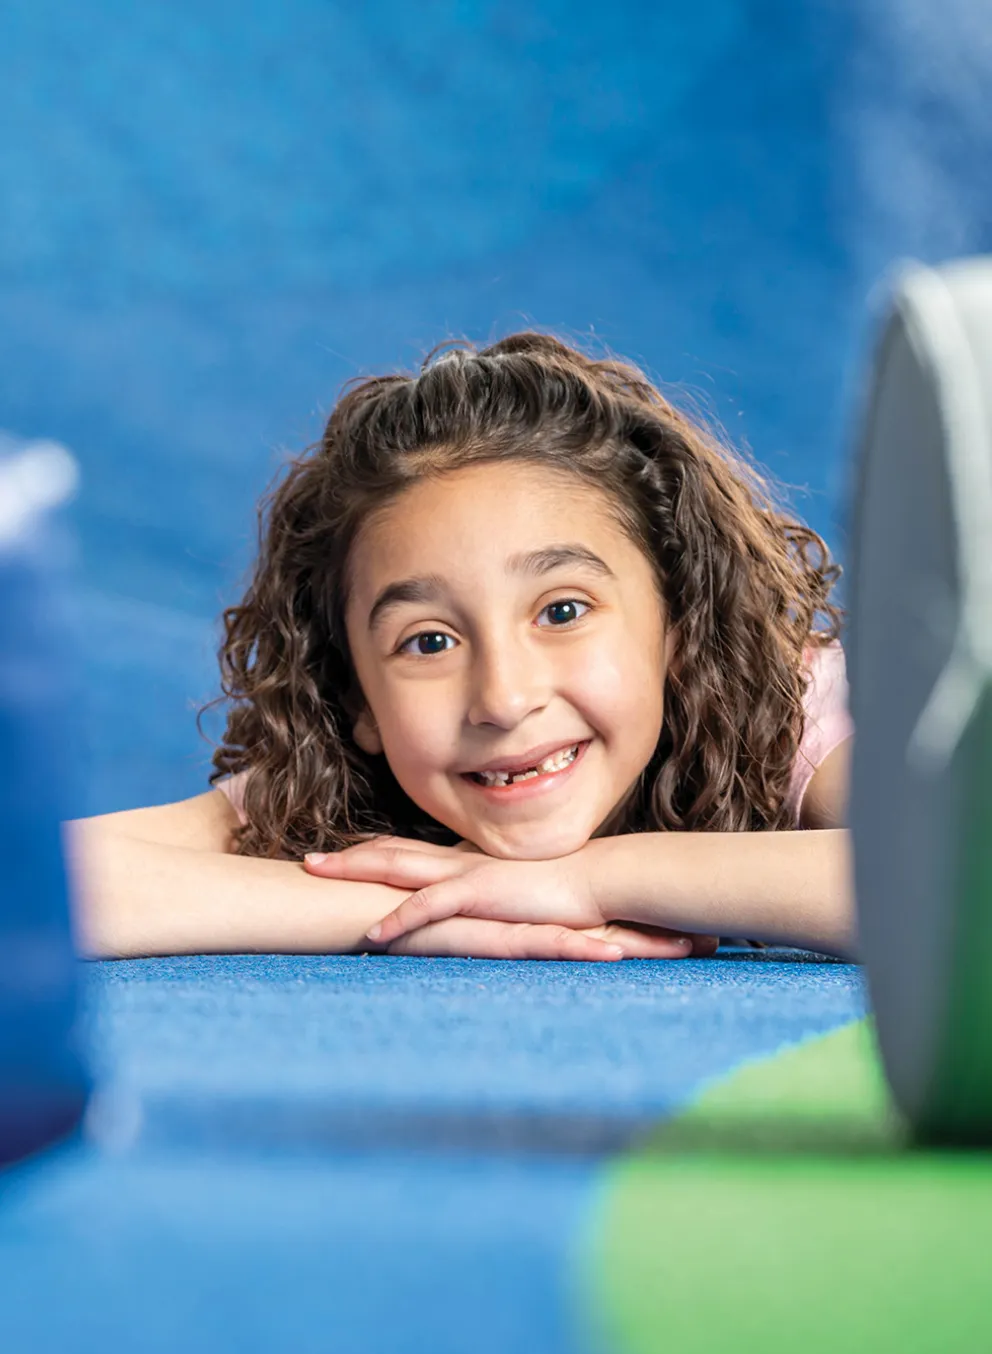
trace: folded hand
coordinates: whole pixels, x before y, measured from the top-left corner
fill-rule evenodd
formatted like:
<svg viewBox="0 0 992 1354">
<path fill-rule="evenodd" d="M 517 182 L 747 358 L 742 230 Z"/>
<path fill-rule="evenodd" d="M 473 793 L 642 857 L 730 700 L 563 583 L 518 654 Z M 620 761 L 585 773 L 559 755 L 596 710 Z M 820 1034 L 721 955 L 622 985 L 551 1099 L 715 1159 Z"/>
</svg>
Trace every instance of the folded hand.
<svg viewBox="0 0 992 1354">
<path fill-rule="evenodd" d="M 410 839 L 383 836 L 319 858 L 306 857 L 307 872 L 325 877 L 383 883 L 411 890 L 411 895 L 367 934 L 393 954 L 473 954 L 486 957 L 604 960 L 624 958 L 683 958 L 693 954 L 711 954 L 718 944 L 715 937 L 688 936 L 662 928 L 627 924 L 604 918 L 593 896 L 580 851 L 564 857 L 538 861 L 504 860 L 484 855 L 469 842 L 446 848 Z"/>
</svg>

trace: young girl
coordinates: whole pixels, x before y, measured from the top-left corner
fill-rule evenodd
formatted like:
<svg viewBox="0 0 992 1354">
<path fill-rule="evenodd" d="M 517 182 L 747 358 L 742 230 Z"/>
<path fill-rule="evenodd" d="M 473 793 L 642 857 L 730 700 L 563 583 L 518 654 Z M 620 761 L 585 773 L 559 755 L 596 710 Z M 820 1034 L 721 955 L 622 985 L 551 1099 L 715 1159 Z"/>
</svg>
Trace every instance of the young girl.
<svg viewBox="0 0 992 1354">
<path fill-rule="evenodd" d="M 80 946 L 91 955 L 274 950 L 604 959 L 711 954 L 721 933 L 851 955 L 855 936 L 845 801 L 851 739 L 838 608 L 828 596 L 840 573 L 820 536 L 781 513 L 757 471 L 675 410 L 634 366 L 590 358 L 546 335 L 522 332 L 477 352 L 461 346 L 430 356 L 419 375 L 362 379 L 335 406 L 320 445 L 296 461 L 260 510 L 260 554 L 244 601 L 225 612 L 221 687 L 232 704 L 207 793 L 188 801 L 75 822 L 70 839 L 78 873 Z"/>
</svg>

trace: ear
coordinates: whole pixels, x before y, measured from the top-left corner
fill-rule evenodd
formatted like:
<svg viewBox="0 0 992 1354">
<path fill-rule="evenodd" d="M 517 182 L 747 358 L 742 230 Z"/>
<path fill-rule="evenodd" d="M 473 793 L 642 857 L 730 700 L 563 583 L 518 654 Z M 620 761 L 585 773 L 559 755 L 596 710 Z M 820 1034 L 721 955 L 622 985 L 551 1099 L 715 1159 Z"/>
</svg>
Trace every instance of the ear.
<svg viewBox="0 0 992 1354">
<path fill-rule="evenodd" d="M 680 670 L 681 660 L 678 630 L 677 626 L 669 625 L 665 637 L 665 673 L 672 673 L 677 676 Z"/>
<path fill-rule="evenodd" d="M 382 753 L 383 745 L 376 722 L 366 706 L 362 710 L 354 723 L 353 730 L 355 741 L 359 748 L 367 754 L 374 755 Z"/>
<path fill-rule="evenodd" d="M 340 700 L 346 714 L 352 722 L 354 740 L 360 749 L 368 754 L 375 755 L 383 751 L 382 743 L 377 724 L 366 703 L 364 695 L 356 677 L 352 674 L 348 688 Z"/>
</svg>

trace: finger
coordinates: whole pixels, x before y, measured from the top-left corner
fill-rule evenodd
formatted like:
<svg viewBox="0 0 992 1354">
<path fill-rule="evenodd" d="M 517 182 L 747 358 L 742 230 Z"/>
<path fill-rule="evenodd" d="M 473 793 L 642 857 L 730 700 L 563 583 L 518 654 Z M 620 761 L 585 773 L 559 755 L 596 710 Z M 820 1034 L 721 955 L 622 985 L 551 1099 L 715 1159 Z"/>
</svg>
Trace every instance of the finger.
<svg viewBox="0 0 992 1354">
<path fill-rule="evenodd" d="M 486 898 L 484 880 L 476 870 L 471 878 L 455 874 L 446 880 L 428 885 L 413 893 L 367 932 L 368 938 L 387 944 L 402 935 L 430 924 L 462 915 L 477 919 L 496 920 L 513 924 L 532 923 L 543 924 L 553 922 L 553 917 L 542 918 L 534 915 L 541 905 L 532 898 L 515 898 L 503 892 L 498 899 Z"/>
<path fill-rule="evenodd" d="M 471 916 L 474 911 L 471 899 L 458 889 L 443 889 L 435 885 L 421 888 L 380 921 L 369 928 L 367 933 L 368 938 L 383 944 L 387 944 L 410 932 L 419 930 L 431 924 L 453 918 L 461 913 Z"/>
<path fill-rule="evenodd" d="M 636 928 L 629 928 L 620 924 L 613 924 L 594 930 L 595 935 L 621 945 L 626 959 L 685 959 L 693 953 L 693 937 L 676 934 L 646 932 Z"/>
<path fill-rule="evenodd" d="M 628 957 L 651 958 L 655 957 L 696 958 L 708 957 L 715 953 L 719 945 L 719 937 L 704 936 L 693 933 L 681 933 L 657 930 L 649 928 L 645 931 L 623 927 L 624 931 L 630 930 L 630 940 L 617 936 L 619 943 L 623 944 Z M 675 953 L 667 953 L 673 943 L 679 947 Z M 637 954 L 633 952 L 636 946 Z"/>
<path fill-rule="evenodd" d="M 393 835 L 372 835 L 363 840 L 343 848 L 334 854 L 340 855 L 364 852 L 371 848 L 398 848 L 430 854 L 437 854 L 447 852 L 453 848 L 441 847 L 429 842 Z"/>
<path fill-rule="evenodd" d="M 467 840 L 459 840 L 454 846 L 446 846 L 418 839 L 386 834 L 371 834 L 364 839 L 341 849 L 340 853 L 361 851 L 370 846 L 397 846 L 413 850 L 418 850 L 428 854 L 443 855 L 453 851 L 486 854 L 474 843 Z"/>
<path fill-rule="evenodd" d="M 616 942 L 556 924 L 511 923 L 510 945 L 512 958 L 576 961 L 614 961 L 624 958 L 624 948 Z"/>
<path fill-rule="evenodd" d="M 543 890 L 519 881 L 515 886 L 508 886 L 500 864 L 466 865 L 465 871 L 455 871 L 449 878 L 415 891 L 367 932 L 368 938 L 386 944 L 402 935 L 431 923 L 461 915 L 481 920 L 534 925 L 557 925 L 595 936 L 599 935 L 589 923 L 595 920 L 594 910 L 575 901 L 563 900 L 553 889 Z"/>
<path fill-rule="evenodd" d="M 420 840 L 395 836 L 384 835 L 371 838 L 344 849 L 348 851 L 357 851 L 370 845 L 397 846 L 413 850 L 418 850 L 430 855 L 445 856 L 452 852 L 486 854 L 474 843 L 467 840 L 459 840 L 453 847 Z"/>
<path fill-rule="evenodd" d="M 595 929 L 594 934 L 622 945 L 626 958 L 685 958 L 691 951 L 691 940 L 681 935 L 615 923 Z"/>
<path fill-rule="evenodd" d="M 529 959 L 583 961 L 616 961 L 623 957 L 620 947 L 568 928 L 549 925 L 536 926 L 457 916 L 426 925 L 392 942 L 386 949 L 392 955 L 423 955 L 501 959 Z"/>
<path fill-rule="evenodd" d="M 613 939 L 624 945 L 627 956 L 644 958 L 653 957 L 708 957 L 715 953 L 719 946 L 719 937 L 687 933 L 640 923 L 618 922 L 592 929 L 594 934 Z M 673 941 L 678 948 L 669 950 Z"/>
<path fill-rule="evenodd" d="M 378 843 L 384 846 L 399 847 L 404 849 L 420 851 L 425 854 L 439 856 L 445 856 L 456 848 L 418 839 L 395 836 L 389 836 L 378 839 Z"/>
<path fill-rule="evenodd" d="M 467 868 L 466 861 L 452 857 L 439 857 L 403 848 L 367 846 L 360 851 L 347 851 L 331 853 L 320 859 L 310 855 L 305 858 L 304 867 L 307 872 L 319 877 L 383 883 L 415 890 L 456 876 Z"/>
<path fill-rule="evenodd" d="M 675 938 L 686 942 L 686 952 L 684 957 L 691 958 L 709 957 L 716 951 L 719 945 L 719 938 L 704 936 L 692 933 L 688 933 Z"/>
</svg>

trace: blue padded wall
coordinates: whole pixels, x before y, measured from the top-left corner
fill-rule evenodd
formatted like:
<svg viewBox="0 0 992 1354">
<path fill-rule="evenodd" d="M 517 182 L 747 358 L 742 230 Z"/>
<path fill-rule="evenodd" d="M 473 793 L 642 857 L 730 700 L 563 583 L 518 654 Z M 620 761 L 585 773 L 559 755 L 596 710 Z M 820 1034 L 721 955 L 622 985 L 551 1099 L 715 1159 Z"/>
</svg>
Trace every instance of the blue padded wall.
<svg viewBox="0 0 992 1354">
<path fill-rule="evenodd" d="M 215 693 L 215 616 L 234 597 L 254 541 L 253 505 L 283 456 L 313 439 L 344 378 L 415 362 L 425 348 L 454 333 L 482 339 L 533 323 L 630 354 L 720 422 L 793 490 L 794 504 L 843 558 L 847 430 L 867 292 L 881 271 L 903 252 L 935 258 L 989 246 L 991 212 L 988 24 L 975 0 L 876 0 L 800 6 L 788 0 L 702 0 L 690 7 L 621 0 L 606 7 L 591 0 L 463 0 L 415 11 L 395 0 L 356 6 L 320 0 L 209 0 L 137 7 L 122 0 L 9 0 L 0 16 L 0 175 L 5 189 L 0 225 L 0 429 L 66 441 L 81 462 L 85 486 L 74 513 L 81 553 L 78 611 L 87 639 L 83 732 L 88 771 L 75 812 L 97 812 L 185 796 L 204 787 L 208 749 L 193 729 L 192 706 Z"/>
</svg>

